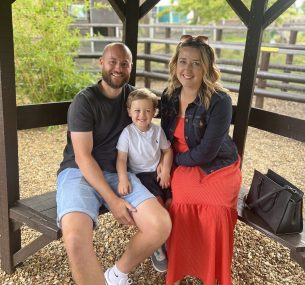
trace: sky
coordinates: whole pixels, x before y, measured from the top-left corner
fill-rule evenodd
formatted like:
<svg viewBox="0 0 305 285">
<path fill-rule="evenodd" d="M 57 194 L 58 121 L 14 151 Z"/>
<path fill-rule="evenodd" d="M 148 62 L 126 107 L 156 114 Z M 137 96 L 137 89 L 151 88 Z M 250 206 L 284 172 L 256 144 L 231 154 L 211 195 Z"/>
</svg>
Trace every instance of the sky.
<svg viewBox="0 0 305 285">
<path fill-rule="evenodd" d="M 297 7 L 300 7 L 304 1 L 305 0 L 296 0 L 295 5 L 296 3 Z"/>
</svg>

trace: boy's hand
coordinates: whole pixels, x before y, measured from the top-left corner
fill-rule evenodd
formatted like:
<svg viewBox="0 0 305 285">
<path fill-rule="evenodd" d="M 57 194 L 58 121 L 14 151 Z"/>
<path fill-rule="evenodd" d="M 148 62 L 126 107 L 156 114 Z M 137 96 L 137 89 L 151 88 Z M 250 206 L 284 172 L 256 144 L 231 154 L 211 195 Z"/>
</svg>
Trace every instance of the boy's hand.
<svg viewBox="0 0 305 285">
<path fill-rule="evenodd" d="M 132 188 L 130 183 L 129 180 L 122 180 L 124 181 L 119 181 L 118 188 L 118 193 L 122 196 L 124 196 L 132 192 Z"/>
<path fill-rule="evenodd" d="M 171 172 L 164 171 L 159 174 L 158 175 L 157 180 L 159 181 L 159 185 L 160 185 L 162 189 L 165 189 L 169 187 L 170 185 L 171 180 L 170 173 Z"/>
</svg>

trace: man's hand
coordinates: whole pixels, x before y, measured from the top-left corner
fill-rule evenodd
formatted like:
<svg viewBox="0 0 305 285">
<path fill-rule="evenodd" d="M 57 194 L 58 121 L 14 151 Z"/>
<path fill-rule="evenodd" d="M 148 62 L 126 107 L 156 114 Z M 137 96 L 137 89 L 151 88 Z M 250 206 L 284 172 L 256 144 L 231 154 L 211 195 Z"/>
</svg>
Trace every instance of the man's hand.
<svg viewBox="0 0 305 285">
<path fill-rule="evenodd" d="M 135 223 L 131 215 L 131 212 L 136 212 L 137 210 L 131 204 L 124 200 L 118 197 L 116 198 L 118 199 L 113 199 L 111 203 L 108 203 L 109 208 L 114 217 L 120 224 L 129 225 L 135 225 Z"/>
</svg>

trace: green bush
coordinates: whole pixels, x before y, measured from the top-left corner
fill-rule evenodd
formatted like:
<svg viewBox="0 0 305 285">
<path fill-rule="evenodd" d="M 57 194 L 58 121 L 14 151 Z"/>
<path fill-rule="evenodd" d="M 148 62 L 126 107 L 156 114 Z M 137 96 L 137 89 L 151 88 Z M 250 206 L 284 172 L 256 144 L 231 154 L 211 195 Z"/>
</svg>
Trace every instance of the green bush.
<svg viewBox="0 0 305 285">
<path fill-rule="evenodd" d="M 77 72 L 74 58 L 77 53 L 80 42 L 80 35 L 78 30 L 69 28 L 69 25 L 74 19 L 67 14 L 68 5 L 73 3 L 73 0 L 24 0 L 16 1 L 13 5 L 14 42 L 15 52 L 16 79 L 17 93 L 17 103 L 30 103 L 47 102 L 69 100 L 81 89 L 90 83 L 94 80 L 92 74 Z"/>
</svg>

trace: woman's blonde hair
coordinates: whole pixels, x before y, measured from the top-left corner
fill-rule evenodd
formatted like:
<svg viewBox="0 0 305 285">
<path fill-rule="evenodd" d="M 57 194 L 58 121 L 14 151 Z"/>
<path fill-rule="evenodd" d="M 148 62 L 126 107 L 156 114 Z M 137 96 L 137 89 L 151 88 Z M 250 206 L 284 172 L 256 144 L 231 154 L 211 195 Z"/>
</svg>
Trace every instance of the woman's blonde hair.
<svg viewBox="0 0 305 285">
<path fill-rule="evenodd" d="M 228 90 L 223 87 L 219 81 L 220 79 L 220 73 L 219 69 L 216 64 L 215 55 L 214 51 L 209 44 L 203 42 L 199 40 L 195 37 L 191 37 L 190 39 L 179 43 L 176 48 L 176 50 L 169 63 L 169 68 L 170 78 L 168 84 L 167 93 L 170 97 L 176 88 L 181 87 L 181 83 L 179 81 L 177 77 L 177 63 L 180 52 L 182 48 L 186 47 L 190 47 L 198 49 L 200 53 L 200 62 L 203 70 L 203 74 L 202 83 L 198 95 L 203 105 L 208 108 L 210 104 L 211 98 L 214 92 L 219 91 L 228 93 Z"/>
</svg>

